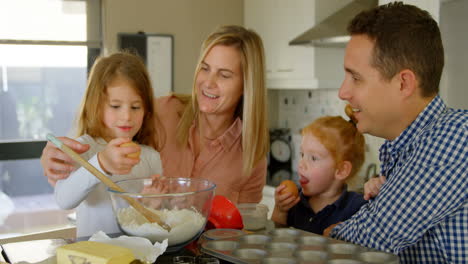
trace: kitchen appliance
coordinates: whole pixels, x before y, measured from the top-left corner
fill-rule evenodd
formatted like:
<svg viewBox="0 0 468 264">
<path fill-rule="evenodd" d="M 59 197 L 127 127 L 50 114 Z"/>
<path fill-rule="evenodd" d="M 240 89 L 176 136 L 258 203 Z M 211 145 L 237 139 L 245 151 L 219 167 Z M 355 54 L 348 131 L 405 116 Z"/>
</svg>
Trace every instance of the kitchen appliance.
<svg viewBox="0 0 468 264">
<path fill-rule="evenodd" d="M 310 45 L 320 47 L 344 47 L 350 38 L 346 30 L 348 24 L 356 15 L 362 11 L 378 6 L 378 0 L 353 0 L 351 1 L 323 20 L 319 22 L 310 29 L 306 31 L 289 42 L 289 45 Z M 322 2 L 328 2 L 327 0 Z"/>
<path fill-rule="evenodd" d="M 284 180 L 291 179 L 292 171 L 291 164 L 292 166 L 292 155 L 291 138 L 290 131 L 288 128 L 270 129 L 270 149 L 268 167 L 267 185 L 277 186 Z"/>
</svg>

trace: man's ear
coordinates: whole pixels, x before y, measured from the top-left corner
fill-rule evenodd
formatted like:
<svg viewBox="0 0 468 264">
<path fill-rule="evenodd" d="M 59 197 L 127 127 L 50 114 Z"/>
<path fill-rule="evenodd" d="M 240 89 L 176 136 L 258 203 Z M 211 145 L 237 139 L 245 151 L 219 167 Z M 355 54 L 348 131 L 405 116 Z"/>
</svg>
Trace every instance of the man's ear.
<svg viewBox="0 0 468 264">
<path fill-rule="evenodd" d="M 413 71 L 412 71 L 408 69 L 404 69 L 398 74 L 400 83 L 400 91 L 402 96 L 405 97 L 409 97 L 411 96 L 417 91 L 418 83 L 416 76 Z"/>
<path fill-rule="evenodd" d="M 349 161 L 343 161 L 338 167 L 335 172 L 335 178 L 339 180 L 344 180 L 350 175 L 352 168 L 352 163 Z"/>
</svg>

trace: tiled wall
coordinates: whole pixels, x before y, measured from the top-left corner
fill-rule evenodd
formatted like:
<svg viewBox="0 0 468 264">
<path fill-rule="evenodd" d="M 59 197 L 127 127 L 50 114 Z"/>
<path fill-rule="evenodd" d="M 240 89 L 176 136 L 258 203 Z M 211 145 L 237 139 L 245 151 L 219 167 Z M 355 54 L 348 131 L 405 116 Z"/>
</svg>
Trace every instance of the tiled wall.
<svg viewBox="0 0 468 264">
<path fill-rule="evenodd" d="M 344 111 L 345 102 L 340 100 L 337 95 L 339 91 L 336 89 L 327 89 L 323 90 L 280 90 L 278 96 L 279 104 L 278 121 L 277 127 L 283 127 L 290 128 L 293 133 L 297 133 L 300 129 L 308 124 L 318 117 L 326 115 L 341 115 L 345 116 Z"/>
<path fill-rule="evenodd" d="M 342 115 L 346 120 L 350 119 L 345 114 L 344 109 L 346 102 L 338 99 L 338 89 L 320 89 L 316 90 L 276 90 L 272 92 L 274 95 L 270 97 L 271 103 L 277 105 L 276 113 L 272 113 L 273 116 L 271 126 L 277 128 L 290 128 L 292 135 L 294 157 L 293 155 L 293 170 L 297 171 L 297 161 L 299 153 L 298 146 L 300 143 L 300 137 L 299 133 L 300 129 L 312 122 L 316 118 L 327 115 Z M 354 189 L 359 189 L 362 185 L 366 172 L 368 166 L 373 163 L 377 165 L 377 173 L 379 164 L 378 157 L 378 149 L 384 140 L 369 135 L 365 135 L 366 143 L 366 160 L 359 174 L 359 178 L 354 186 L 350 186 Z"/>
</svg>

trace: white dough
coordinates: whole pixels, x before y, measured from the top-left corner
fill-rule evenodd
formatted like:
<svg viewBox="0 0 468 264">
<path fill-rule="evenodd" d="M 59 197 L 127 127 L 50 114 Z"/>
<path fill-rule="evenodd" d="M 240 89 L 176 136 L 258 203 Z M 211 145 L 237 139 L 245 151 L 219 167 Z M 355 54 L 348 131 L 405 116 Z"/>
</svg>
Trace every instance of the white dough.
<svg viewBox="0 0 468 264">
<path fill-rule="evenodd" d="M 171 227 L 171 231 L 169 232 L 156 223 L 149 223 L 147 219 L 138 212 L 132 207 L 118 209 L 117 217 L 121 227 L 127 235 L 138 236 L 147 238 L 153 242 L 160 242 L 167 238 L 169 246 L 187 242 L 200 232 L 204 225 L 206 220 L 201 214 L 195 211 L 186 209 L 174 209 L 170 210 L 166 209 L 162 210 L 154 210 L 147 208 L 158 215 L 161 219 L 163 221 Z"/>
</svg>

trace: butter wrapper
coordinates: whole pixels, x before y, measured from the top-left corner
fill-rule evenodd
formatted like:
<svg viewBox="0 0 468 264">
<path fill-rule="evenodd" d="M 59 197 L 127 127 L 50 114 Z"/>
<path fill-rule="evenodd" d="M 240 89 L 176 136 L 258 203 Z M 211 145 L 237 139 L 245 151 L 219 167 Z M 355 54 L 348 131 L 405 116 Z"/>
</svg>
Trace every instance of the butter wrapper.
<svg viewBox="0 0 468 264">
<path fill-rule="evenodd" d="M 157 242 L 153 244 L 148 239 L 141 237 L 132 237 L 124 235 L 116 238 L 111 238 L 102 231 L 99 231 L 90 237 L 89 241 L 93 241 L 121 246 L 129 249 L 132 251 L 136 258 L 143 262 L 154 263 L 159 256 L 163 254 L 166 250 L 168 245 L 168 240 L 166 239 L 161 243 Z"/>
</svg>

